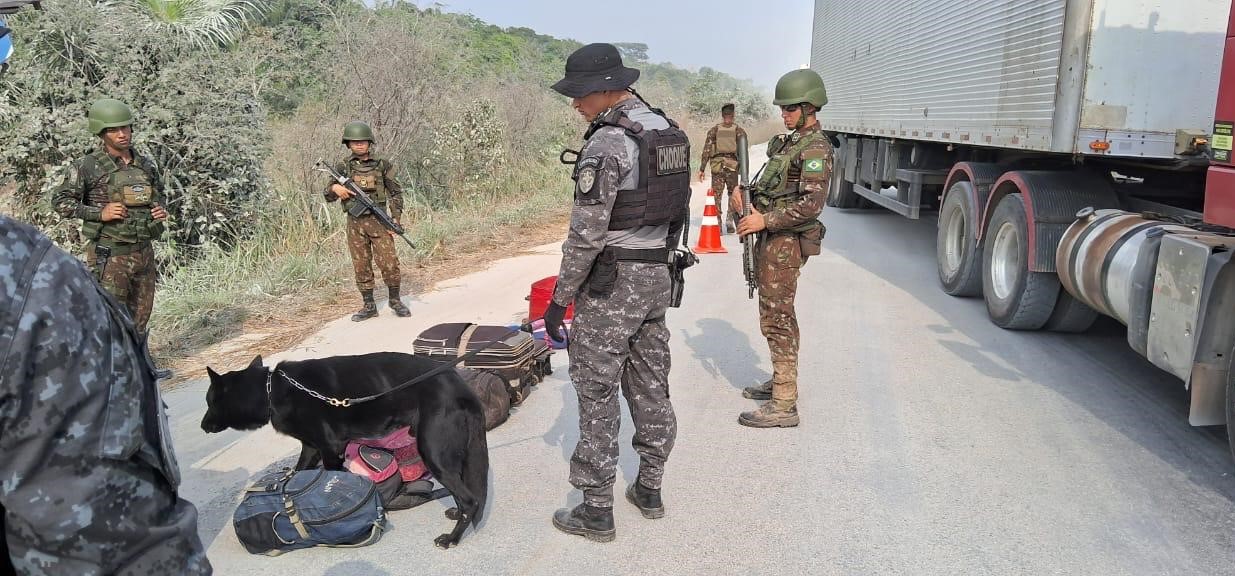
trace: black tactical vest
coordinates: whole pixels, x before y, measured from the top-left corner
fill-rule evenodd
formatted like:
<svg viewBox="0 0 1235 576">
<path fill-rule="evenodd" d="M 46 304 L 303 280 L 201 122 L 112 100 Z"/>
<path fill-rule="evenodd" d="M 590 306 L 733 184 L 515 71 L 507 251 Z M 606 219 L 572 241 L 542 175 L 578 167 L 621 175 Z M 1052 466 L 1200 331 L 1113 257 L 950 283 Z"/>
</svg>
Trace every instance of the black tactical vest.
<svg viewBox="0 0 1235 576">
<path fill-rule="evenodd" d="M 684 131 L 673 121 L 657 110 L 649 108 L 667 120 L 669 127 L 659 130 L 646 130 L 640 123 L 630 120 L 624 110 L 611 110 L 593 122 L 584 139 L 590 139 L 595 132 L 605 126 L 619 127 L 638 144 L 639 155 L 637 162 L 639 178 L 635 189 L 619 191 L 607 229 L 621 230 L 645 226 L 658 226 L 684 221 L 689 215 L 690 180 L 689 167 L 689 141 Z M 579 169 L 577 164 L 575 178 Z"/>
</svg>

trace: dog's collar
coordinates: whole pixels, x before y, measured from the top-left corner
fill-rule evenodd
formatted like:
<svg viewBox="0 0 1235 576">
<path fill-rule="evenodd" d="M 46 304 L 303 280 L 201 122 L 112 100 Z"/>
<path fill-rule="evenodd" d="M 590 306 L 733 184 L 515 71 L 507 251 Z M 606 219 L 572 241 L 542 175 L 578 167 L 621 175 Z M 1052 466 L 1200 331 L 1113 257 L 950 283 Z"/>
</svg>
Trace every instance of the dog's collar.
<svg viewBox="0 0 1235 576">
<path fill-rule="evenodd" d="M 267 376 L 265 385 L 267 394 L 268 401 L 269 401 L 271 392 L 272 384 L 272 380 L 275 370 L 274 366 L 267 368 Z"/>
</svg>

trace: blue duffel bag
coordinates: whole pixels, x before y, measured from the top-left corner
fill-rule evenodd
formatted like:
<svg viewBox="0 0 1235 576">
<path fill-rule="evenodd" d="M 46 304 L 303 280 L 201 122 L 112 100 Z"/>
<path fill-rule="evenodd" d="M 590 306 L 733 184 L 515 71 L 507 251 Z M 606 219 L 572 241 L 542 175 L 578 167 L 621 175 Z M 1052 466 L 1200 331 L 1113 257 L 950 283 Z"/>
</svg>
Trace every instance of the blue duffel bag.
<svg viewBox="0 0 1235 576">
<path fill-rule="evenodd" d="M 376 485 L 368 478 L 347 472 L 315 469 L 300 471 L 290 470 L 268 474 L 249 487 L 233 516 L 235 532 L 242 545 L 251 553 L 275 556 L 288 551 L 318 546 L 333 547 L 360 547 L 375 543 L 381 538 L 385 525 L 385 515 Z"/>
</svg>

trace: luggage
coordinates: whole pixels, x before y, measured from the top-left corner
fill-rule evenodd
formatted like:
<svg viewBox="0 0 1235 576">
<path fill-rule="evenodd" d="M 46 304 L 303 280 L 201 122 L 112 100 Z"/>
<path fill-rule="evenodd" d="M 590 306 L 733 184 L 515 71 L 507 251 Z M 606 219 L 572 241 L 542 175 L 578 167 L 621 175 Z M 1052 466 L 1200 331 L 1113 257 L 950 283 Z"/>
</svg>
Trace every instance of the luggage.
<svg viewBox="0 0 1235 576">
<path fill-rule="evenodd" d="M 531 334 L 524 332 L 513 333 L 503 326 L 484 326 L 468 323 L 445 323 L 433 326 L 422 332 L 413 342 L 413 354 L 449 362 L 472 351 L 481 350 L 477 355 L 464 362 L 461 367 L 489 370 L 503 378 L 507 383 L 511 406 L 518 406 L 534 386 L 552 372 L 550 361 L 552 350 L 542 342 L 535 341 Z"/>
<path fill-rule="evenodd" d="M 529 313 L 527 319 L 529 323 L 542 320 L 556 287 L 557 276 L 550 276 L 537 281 L 532 284 L 527 299 L 529 303 Z M 564 319 L 569 320 L 573 318 L 574 308 L 572 303 L 567 308 Z"/>
<path fill-rule="evenodd" d="M 491 430 L 506 421 L 509 417 L 511 401 L 506 380 L 498 374 L 488 370 L 481 370 L 465 368 L 456 369 L 462 378 L 472 390 L 480 401 L 484 411 L 486 431 Z"/>
<path fill-rule="evenodd" d="M 359 547 L 375 543 L 381 538 L 385 525 L 385 513 L 375 484 L 369 478 L 347 472 L 316 469 L 299 471 L 289 470 L 268 474 L 249 487 L 233 515 L 233 525 L 240 543 L 251 553 L 275 556 L 289 551 L 317 546 L 334 547 Z"/>
<path fill-rule="evenodd" d="M 349 442 L 345 450 L 345 468 L 355 474 L 366 477 L 375 483 L 386 510 L 399 510 L 411 508 L 446 495 L 448 491 L 440 490 L 435 492 L 427 470 L 416 449 L 415 439 L 408 435 L 408 428 L 403 428 L 382 439 Z M 368 443 L 394 445 L 394 449 Z"/>
</svg>

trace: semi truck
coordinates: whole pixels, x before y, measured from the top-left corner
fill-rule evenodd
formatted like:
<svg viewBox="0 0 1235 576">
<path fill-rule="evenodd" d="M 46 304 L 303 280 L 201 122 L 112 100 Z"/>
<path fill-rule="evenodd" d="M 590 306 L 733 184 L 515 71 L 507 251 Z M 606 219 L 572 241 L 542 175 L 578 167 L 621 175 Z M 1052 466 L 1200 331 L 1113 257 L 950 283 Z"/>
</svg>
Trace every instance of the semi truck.
<svg viewBox="0 0 1235 576">
<path fill-rule="evenodd" d="M 1126 325 L 1128 344 L 1155 366 L 1179 378 L 1189 398 L 1189 422 L 1195 426 L 1224 425 L 1235 456 L 1235 263 L 1230 260 L 1235 241 L 1235 14 L 1225 0 L 815 0 L 810 65 L 825 80 L 829 101 L 818 114 L 823 129 L 833 141 L 835 157 L 827 204 L 841 209 L 884 208 L 915 220 L 928 213 L 937 217 L 936 258 L 940 288 L 954 297 L 983 297 L 991 321 L 1004 329 L 1084 332 L 1103 314 Z"/>
</svg>

